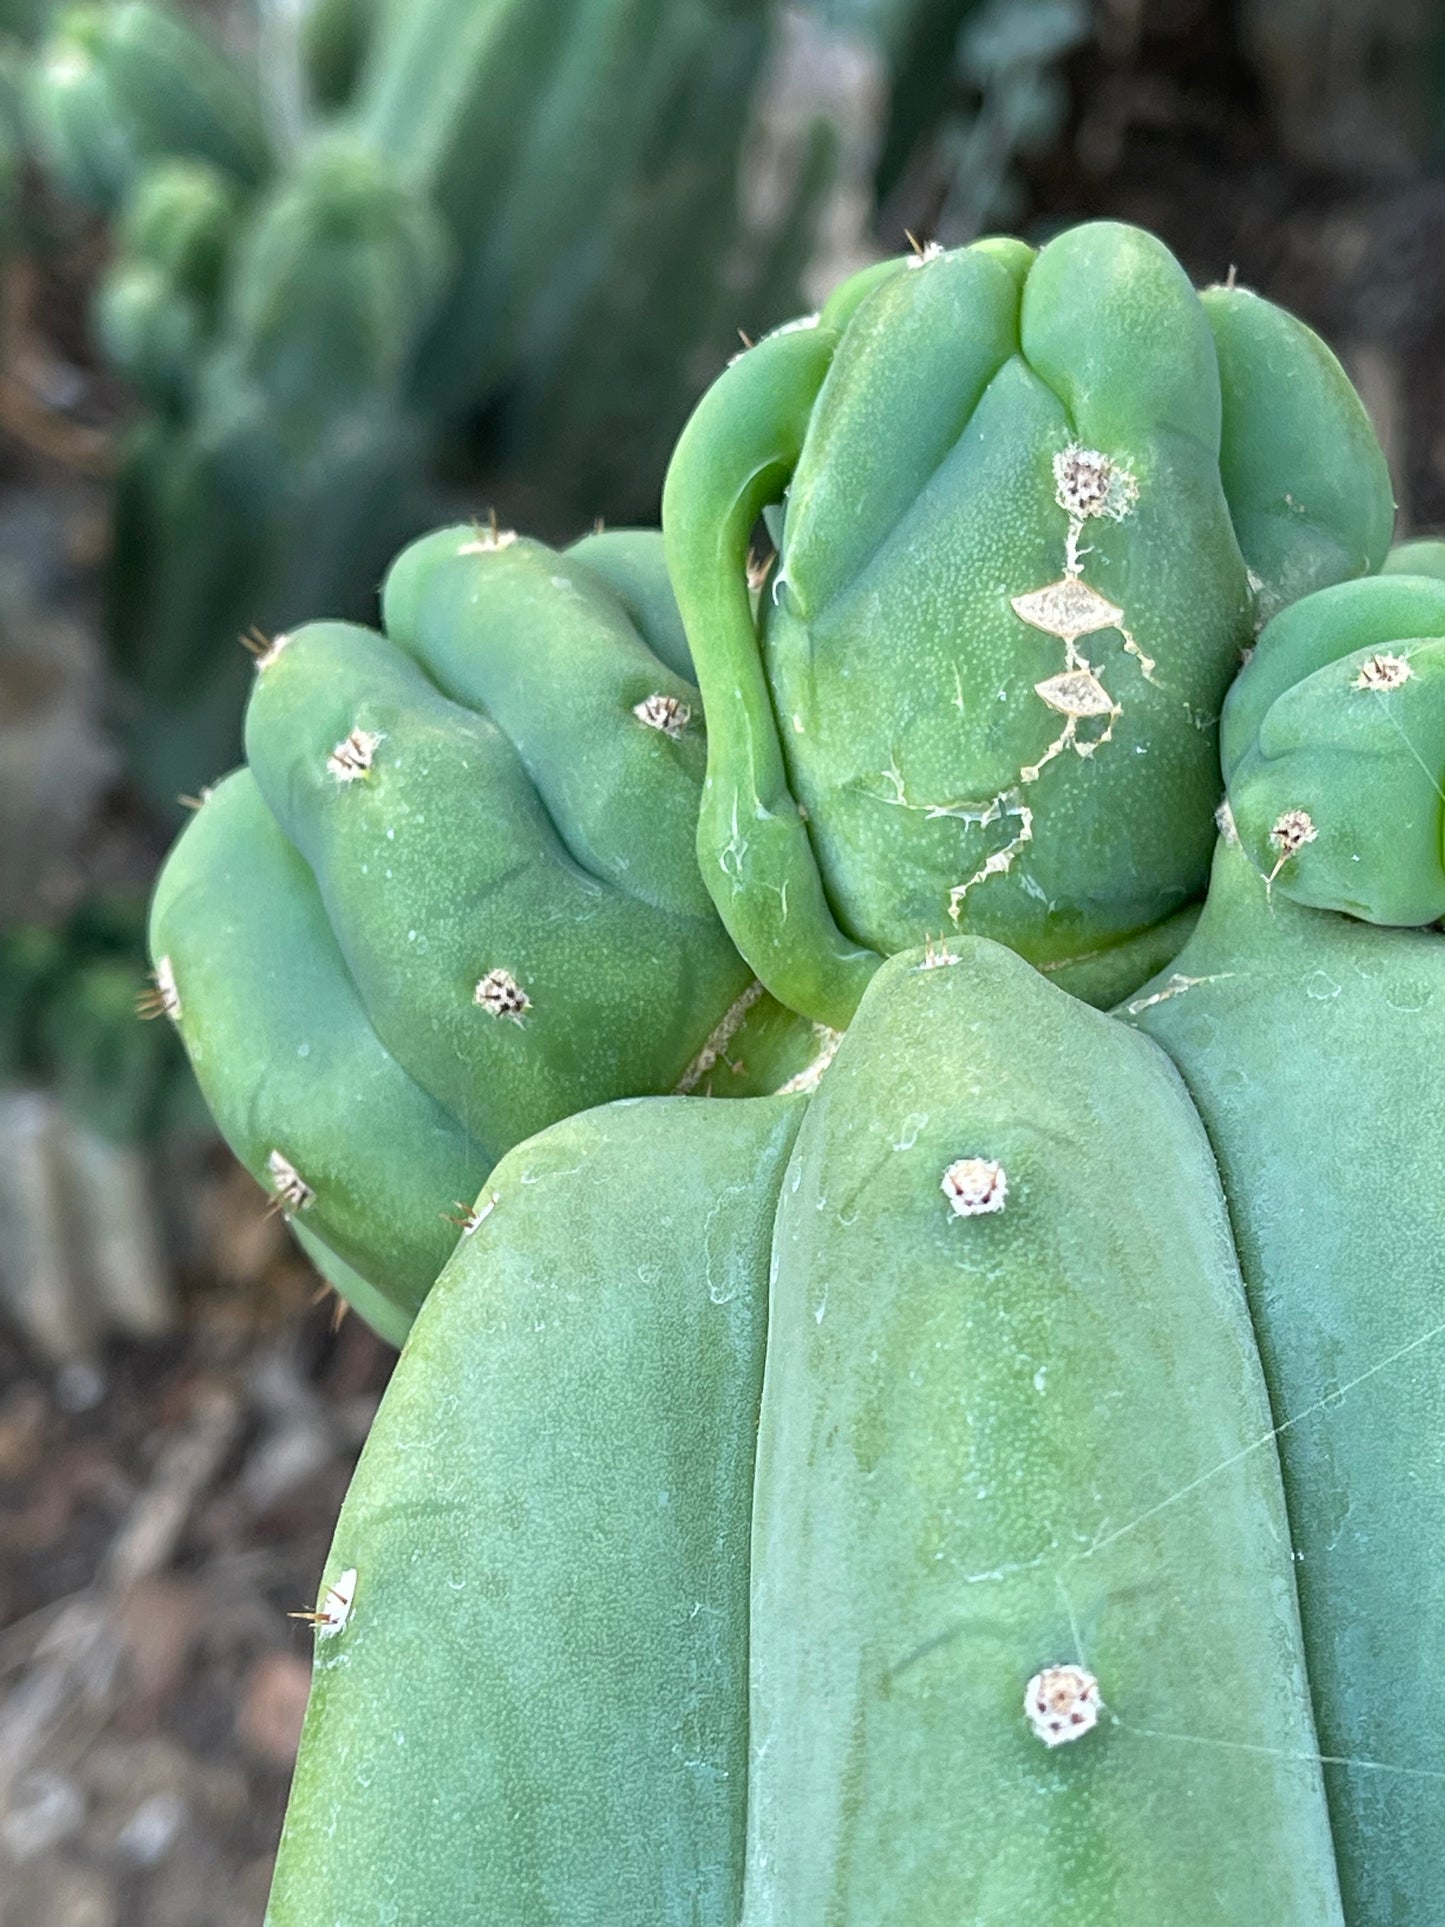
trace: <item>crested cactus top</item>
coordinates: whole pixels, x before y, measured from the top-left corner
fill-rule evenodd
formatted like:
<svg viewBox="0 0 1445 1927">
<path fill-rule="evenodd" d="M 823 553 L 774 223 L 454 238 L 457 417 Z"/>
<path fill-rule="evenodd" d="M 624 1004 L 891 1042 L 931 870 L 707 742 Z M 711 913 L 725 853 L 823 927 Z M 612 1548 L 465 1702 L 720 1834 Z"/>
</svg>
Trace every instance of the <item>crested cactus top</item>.
<svg viewBox="0 0 1445 1927">
<path fill-rule="evenodd" d="M 274 640 L 261 656 L 246 727 L 249 764 L 208 797 L 173 852 L 157 889 L 150 932 L 159 995 L 180 1029 L 223 1132 L 276 1201 L 394 1303 L 413 1311 L 451 1248 L 490 1167 L 508 1147 L 554 1120 L 611 1098 L 676 1089 L 748 1094 L 802 1072 L 819 1047 L 813 1029 L 772 1004 L 728 941 L 699 878 L 692 845 L 703 762 L 702 713 L 654 534 L 595 536 L 565 556 L 497 531 L 463 526 L 425 538 L 397 559 L 384 591 L 385 634 L 342 623 L 316 623 Z"/>
<path fill-rule="evenodd" d="M 1227 685 L 1259 623 L 1301 593 L 1380 566 L 1393 518 L 1386 468 L 1360 404 L 1334 358 L 1300 322 L 1240 289 L 1195 293 L 1169 251 L 1139 230 L 1099 223 L 1068 232 L 1038 253 L 1005 239 L 870 269 L 840 289 L 818 317 L 773 335 L 739 359 L 706 396 L 677 449 L 664 501 L 669 557 L 710 717 L 710 765 L 699 840 L 704 876 L 741 950 L 783 1001 L 833 1023 L 844 1023 L 880 956 L 955 929 L 1000 937 L 1046 968 L 1129 941 L 1201 891 L 1207 869 L 1218 786 L 1214 726 Z M 744 576 L 758 515 L 782 503 L 778 550 L 754 610 Z"/>
</svg>

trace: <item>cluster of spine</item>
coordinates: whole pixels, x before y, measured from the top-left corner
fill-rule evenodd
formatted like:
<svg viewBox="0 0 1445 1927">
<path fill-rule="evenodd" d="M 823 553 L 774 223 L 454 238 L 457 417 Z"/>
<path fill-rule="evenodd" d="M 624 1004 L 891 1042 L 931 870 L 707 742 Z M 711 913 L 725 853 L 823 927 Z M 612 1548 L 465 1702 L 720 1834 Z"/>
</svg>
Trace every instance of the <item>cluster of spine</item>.
<svg viewBox="0 0 1445 1927">
<path fill-rule="evenodd" d="M 308 9 L 278 9 L 252 81 L 179 11 L 153 0 L 60 8 L 27 76 L 29 138 L 47 173 L 65 193 L 114 220 L 118 253 L 98 297 L 102 345 L 146 405 L 122 455 L 109 621 L 121 670 L 146 701 L 132 749 L 137 771 L 157 798 L 196 788 L 232 759 L 244 685 L 233 644 L 240 633 L 323 615 L 365 615 L 384 564 L 401 542 L 438 519 L 441 467 L 548 493 L 557 525 L 649 511 L 669 441 L 690 401 L 698 350 L 729 338 L 719 301 L 741 239 L 737 170 L 774 10 L 773 0 L 569 0 L 539 8 L 529 0 L 320 0 Z M 755 236 L 744 306 L 768 319 L 788 309 L 793 285 Z M 822 185 L 815 168 L 774 237 L 793 262 Z"/>
<path fill-rule="evenodd" d="M 1438 1181 L 1445 1141 L 1435 1070 L 1445 1050 L 1445 733 L 1434 697 L 1445 597 L 1428 553 L 1385 559 L 1392 511 L 1381 455 L 1339 366 L 1297 322 L 1236 289 L 1196 297 L 1157 242 L 1096 226 L 1032 252 L 1008 241 L 881 267 L 737 361 L 702 404 L 677 453 L 665 505 L 673 600 L 656 535 L 598 536 L 561 557 L 494 529 L 448 529 L 403 553 L 386 583 L 383 634 L 317 623 L 269 642 L 248 717 L 249 767 L 210 796 L 170 861 L 152 915 L 157 984 L 231 1141 L 337 1277 L 411 1332 L 341 1518 L 316 1613 L 316 1678 L 268 1920 L 565 1919 L 728 1926 L 1368 1927 L 1445 1915 L 1437 1814 L 1445 1761 L 1428 1697 L 1442 1638 Z M 762 516 L 778 553 L 749 557 Z"/>
</svg>

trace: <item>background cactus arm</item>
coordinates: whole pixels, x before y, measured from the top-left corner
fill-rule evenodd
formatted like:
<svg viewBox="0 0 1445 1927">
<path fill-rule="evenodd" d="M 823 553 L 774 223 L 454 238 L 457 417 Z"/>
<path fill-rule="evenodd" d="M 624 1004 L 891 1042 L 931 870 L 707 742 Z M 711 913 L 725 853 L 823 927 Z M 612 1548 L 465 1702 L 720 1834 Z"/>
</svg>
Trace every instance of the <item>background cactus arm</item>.
<svg viewBox="0 0 1445 1927">
<path fill-rule="evenodd" d="M 705 882 L 735 944 L 775 996 L 791 1007 L 836 1027 L 845 1026 L 878 959 L 848 941 L 837 928 L 788 781 L 761 659 L 747 579 L 748 547 L 762 508 L 781 499 L 803 444 L 810 412 L 832 353 L 834 337 L 819 326 L 805 326 L 770 337 L 743 355 L 705 396 L 679 441 L 666 481 L 663 514 L 669 566 L 697 671 L 708 723 L 709 758 L 698 831 L 698 851 Z"/>
<path fill-rule="evenodd" d="M 1437 538 L 1421 538 L 1397 544 L 1391 548 L 1380 569 L 1385 574 L 1424 575 L 1445 581 L 1445 540 Z"/>
<path fill-rule="evenodd" d="M 1255 579 L 1258 619 L 1262 622 L 1302 595 L 1380 568 L 1390 544 L 1395 507 L 1387 466 L 1364 409 L 1337 359 L 1310 329 L 1284 310 L 1240 288 L 1215 287 L 1201 297 L 1214 334 L 1224 404 L 1221 470 L 1241 550 Z"/>
<path fill-rule="evenodd" d="M 187 827 L 162 872 L 152 907 L 150 937 L 160 1003 L 179 1030 L 208 1103 L 232 1149 L 288 1216 L 306 1223 L 408 1322 L 452 1249 L 457 1233 L 445 1215 L 472 1200 L 493 1158 L 407 1075 L 378 1039 L 331 936 L 311 874 L 271 817 L 250 774 L 241 771 L 218 786 Z"/>
<path fill-rule="evenodd" d="M 516 1149 L 490 1180 L 495 1206 L 443 1275 L 394 1375 L 337 1527 L 322 1590 L 354 1572 L 353 1602 L 343 1625 L 319 1637 L 313 1690 L 267 1919 L 271 1927 L 311 1927 L 324 1920 L 636 1922 L 665 1927 L 736 1927 L 741 1885 L 747 1750 L 748 1538 L 773 1215 L 802 1100 L 714 1106 L 667 1100 L 589 1112 Z"/>
</svg>

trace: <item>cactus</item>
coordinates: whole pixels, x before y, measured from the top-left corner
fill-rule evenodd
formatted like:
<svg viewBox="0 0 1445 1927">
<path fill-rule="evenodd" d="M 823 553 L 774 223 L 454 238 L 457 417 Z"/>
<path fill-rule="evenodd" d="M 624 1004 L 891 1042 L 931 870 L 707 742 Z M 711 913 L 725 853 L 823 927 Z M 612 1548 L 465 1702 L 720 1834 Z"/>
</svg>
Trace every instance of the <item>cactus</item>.
<svg viewBox="0 0 1445 1927">
<path fill-rule="evenodd" d="M 1218 787 L 1213 719 L 1255 624 L 1307 591 L 1380 566 L 1394 513 L 1382 455 L 1339 364 L 1301 323 L 1238 288 L 1195 295 L 1167 250 L 1137 230 L 1099 223 L 1065 233 L 1038 253 L 1001 239 L 867 270 L 835 292 L 818 317 L 779 331 L 742 356 L 712 388 L 685 431 L 668 474 L 664 510 L 669 559 L 710 719 L 710 765 L 698 840 L 704 875 L 734 940 L 772 992 L 796 1010 L 842 1026 L 882 956 L 952 930 L 999 937 L 1048 970 L 1136 941 L 1204 889 Z M 755 613 L 744 583 L 757 518 L 785 503 L 776 558 Z"/>
<path fill-rule="evenodd" d="M 1242 846 L 1223 840 L 1202 921 L 1171 969 L 1129 1003 L 1126 1014 L 1166 1048 L 1184 1075 L 1219 1159 L 1276 1421 L 1301 1600 L 1304 1637 L 1345 1907 L 1351 1926 L 1445 1918 L 1445 1879 L 1437 1846 L 1445 1745 L 1420 1715 L 1421 1685 L 1434 1674 L 1445 1620 L 1445 1584 L 1434 1548 L 1445 1492 L 1439 1445 L 1439 1173 L 1445 1156 L 1437 1073 L 1445 1048 L 1445 942 L 1437 932 L 1383 929 L 1295 902 L 1288 861 L 1272 886 Z M 1290 613 L 1265 634 L 1245 681 L 1291 643 Z M 1338 588 L 1315 599 L 1325 622 L 1352 591 Z M 1361 868 L 1377 854 L 1363 844 Z"/>
<path fill-rule="evenodd" d="M 339 1526 L 316 1613 L 317 1677 L 268 1920 L 668 1919 L 748 1927 L 1104 1921 L 1115 1927 L 1357 1927 L 1440 1916 L 1437 1740 L 1419 1699 L 1444 1622 L 1433 1360 L 1439 931 L 1372 927 L 1445 917 L 1435 659 L 1445 642 L 1445 583 L 1386 560 L 1391 507 L 1378 449 L 1337 363 L 1296 321 L 1234 288 L 1195 297 L 1166 253 L 1133 230 L 1086 228 L 1033 253 L 1006 240 L 875 269 L 738 361 L 703 403 L 673 462 L 661 537 L 602 532 L 559 554 L 491 527 L 447 528 L 410 546 L 385 579 L 381 630 L 314 622 L 265 648 L 246 721 L 249 764 L 205 799 L 163 874 L 151 918 L 156 984 L 227 1135 L 338 1288 L 406 1348 Z M 1229 797 L 1206 903 L 1195 906 L 1222 781 Z M 747 574 L 760 518 L 780 554 Z"/>
<path fill-rule="evenodd" d="M 235 190 L 222 174 L 203 163 L 188 160 L 158 163 L 141 177 L 119 230 L 117 258 L 98 290 L 95 321 L 100 341 L 112 363 L 159 414 L 180 419 L 196 401 L 196 374 L 205 347 L 213 333 L 239 209 Z"/>
<path fill-rule="evenodd" d="M 30 80 L 29 111 L 33 136 L 46 169 L 76 199 L 107 211 L 120 205 L 148 164 L 165 157 L 205 160 L 244 186 L 256 186 L 270 170 L 271 158 L 257 99 L 245 80 L 210 40 L 168 7 L 145 0 L 120 0 L 120 4 L 85 4 L 60 10 Z"/>
<path fill-rule="evenodd" d="M 755 327 L 787 311 L 826 177 L 825 143 L 771 230 L 742 234 L 738 170 L 776 0 L 480 0 L 327 0 L 263 33 L 267 97 L 197 30 L 148 0 L 62 9 L 36 62 L 29 89 L 34 141 L 51 178 L 73 197 L 116 216 L 121 242 L 96 303 L 102 345 L 148 406 L 122 450 L 108 619 L 118 670 L 145 710 L 130 735 L 131 762 L 153 802 L 168 807 L 234 761 L 244 685 L 235 637 L 330 614 L 370 618 L 376 580 L 395 547 L 439 519 L 459 489 L 484 485 L 522 497 L 558 531 L 619 514 L 651 517 L 671 438 L 696 393 L 696 370 L 729 341 L 739 319 Z M 778 239 L 798 245 L 785 278 L 772 273 Z M 267 117 L 276 126 L 276 157 L 259 131 Z"/>
<path fill-rule="evenodd" d="M 691 853 L 703 763 L 702 714 L 655 533 L 594 536 L 564 556 L 504 534 L 467 527 L 438 531 L 399 556 L 383 590 L 385 633 L 321 622 L 276 640 L 261 659 L 246 722 L 250 765 L 209 794 L 174 850 L 156 890 L 150 935 L 157 982 L 225 1136 L 278 1202 L 408 1319 L 442 1266 L 492 1164 L 519 1139 L 595 1101 L 674 1087 L 749 1095 L 803 1072 L 827 1041 L 763 997 L 717 923 Z"/>
<path fill-rule="evenodd" d="M 417 1323 L 342 1514 L 318 1607 L 317 1674 L 267 1922 L 539 1918 L 820 1927 L 822 1922 L 1219 1922 L 1324 1927 L 1341 1919 L 1296 1614 L 1268 1412 L 1207 1143 L 1162 1052 L 1057 990 L 998 945 L 965 939 L 954 958 L 896 957 L 879 975 L 800 1129 L 796 1098 L 708 1108 L 662 1099 L 574 1118 L 511 1153 L 491 1179 L 496 1209 L 452 1260 Z"/>
<path fill-rule="evenodd" d="M 134 755 L 158 799 L 197 789 L 234 754 L 235 719 L 246 683 L 235 636 L 251 625 L 270 629 L 298 615 L 367 613 L 376 579 L 394 547 L 426 522 L 422 430 L 400 400 L 400 374 L 446 268 L 447 241 L 428 206 L 399 184 L 387 164 L 347 142 L 313 149 L 238 239 L 210 354 L 194 375 L 195 403 L 181 421 L 146 420 L 133 435 L 119 486 L 108 628 L 116 664 L 146 703 L 131 732 Z M 197 639 L 230 633 L 226 651 L 197 650 Z"/>
<path fill-rule="evenodd" d="M 17 920 L 0 937 L 0 1297 L 41 1354 L 59 1364 L 92 1351 L 107 1324 L 149 1338 L 168 1329 L 173 1317 L 172 1287 L 155 1182 L 155 1149 L 194 1131 L 198 1108 L 183 1057 L 165 1031 L 136 1023 L 136 994 L 143 952 L 140 907 L 130 899 L 97 896 L 57 925 Z"/>
<path fill-rule="evenodd" d="M 1445 918 L 1445 860 L 1440 817 L 1441 776 L 1445 774 L 1445 581 L 1424 576 L 1393 574 L 1348 584 L 1306 598 L 1275 618 L 1262 634 L 1257 652 L 1230 692 L 1222 722 L 1221 747 L 1233 828 L 1251 861 L 1275 888 L 1298 903 L 1384 924 L 1425 925 Z"/>
</svg>

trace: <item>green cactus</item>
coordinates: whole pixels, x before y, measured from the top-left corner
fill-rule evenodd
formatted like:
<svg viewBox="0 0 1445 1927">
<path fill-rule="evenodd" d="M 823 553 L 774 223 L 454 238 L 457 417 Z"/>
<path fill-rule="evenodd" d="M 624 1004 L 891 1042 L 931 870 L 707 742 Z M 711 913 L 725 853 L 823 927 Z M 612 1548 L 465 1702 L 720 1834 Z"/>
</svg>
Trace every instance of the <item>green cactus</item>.
<svg viewBox="0 0 1445 1927">
<path fill-rule="evenodd" d="M 225 1135 L 255 1176 L 353 1270 L 409 1317 L 442 1266 L 488 1170 L 510 1146 L 552 1121 L 611 1097 L 676 1089 L 750 1095 L 804 1072 L 828 1041 L 763 996 L 717 923 L 691 853 L 703 767 L 702 716 L 656 535 L 619 531 L 560 555 L 531 542 L 464 526 L 423 539 L 396 560 L 383 595 L 386 636 L 341 623 L 313 624 L 276 641 L 261 661 L 246 723 L 250 767 L 209 795 L 175 848 L 157 887 L 150 934 L 157 979 Z"/>
<path fill-rule="evenodd" d="M 1445 578 L 1445 540 L 1438 538 L 1419 538 L 1397 544 L 1391 549 L 1382 566 L 1382 573 L 1422 575 Z"/>
<path fill-rule="evenodd" d="M 74 198 L 107 211 L 120 205 L 150 163 L 165 157 L 205 160 L 244 186 L 255 186 L 270 171 L 271 155 L 255 93 L 211 40 L 191 27 L 180 13 L 150 0 L 118 0 L 118 4 L 86 4 L 60 9 L 39 54 L 28 91 L 32 134 L 46 168 Z"/>
<path fill-rule="evenodd" d="M 1442 843 L 1441 780 L 1445 775 L 1445 581 L 1427 576 L 1391 574 L 1335 587 L 1297 602 L 1265 628 L 1253 658 L 1230 692 L 1222 721 L 1221 750 L 1234 830 L 1251 861 L 1272 886 L 1298 903 L 1384 924 L 1423 925 L 1445 918 L 1445 847 Z"/>
<path fill-rule="evenodd" d="M 651 520 L 671 439 L 697 392 L 698 371 L 727 346 L 739 321 L 756 328 L 789 311 L 830 169 L 831 142 L 814 137 L 795 193 L 759 231 L 744 230 L 738 173 L 777 0 L 329 0 L 262 22 L 256 74 L 242 74 L 201 31 L 150 0 L 62 8 L 30 81 L 32 135 L 42 163 L 61 190 L 114 216 L 123 231 L 96 312 L 102 347 L 148 405 L 122 449 L 107 622 L 120 675 L 142 711 L 129 735 L 130 761 L 152 803 L 167 809 L 235 760 L 244 684 L 234 638 L 329 614 L 368 619 L 385 559 L 474 487 L 523 504 L 555 533 L 607 516 Z M 227 255 L 220 289 L 193 286 L 200 218 Z M 195 169 L 230 188 L 230 208 L 204 204 Z"/>
<path fill-rule="evenodd" d="M 153 1339 L 173 1325 L 172 1285 L 156 1182 L 156 1153 L 196 1134 L 201 1109 L 183 1055 L 165 1029 L 136 1022 L 136 1002 L 143 971 L 143 906 L 127 895 L 98 895 L 57 923 L 18 921 L 0 933 L 0 1299 L 41 1355 L 61 1365 L 93 1352 L 106 1326 Z"/>
<path fill-rule="evenodd" d="M 1445 1919 L 1439 1824 L 1445 1745 L 1421 1698 L 1438 1662 L 1445 1592 L 1436 1543 L 1445 1490 L 1441 1456 L 1439 1172 L 1445 1159 L 1438 1068 L 1445 1055 L 1445 943 L 1437 932 L 1385 930 L 1292 901 L 1284 868 L 1272 887 L 1244 848 L 1222 840 L 1202 921 L 1171 969 L 1129 1003 L 1126 1014 L 1166 1048 L 1186 1078 L 1220 1164 L 1275 1416 L 1300 1592 L 1304 1637 L 1345 1907 L 1351 1927 Z M 1300 633 L 1283 616 L 1265 636 L 1247 678 Z M 1322 625 L 1360 590 L 1394 591 L 1383 581 L 1321 595 Z M 1345 681 L 1336 702 L 1361 702 Z M 1348 742 L 1331 724 L 1332 750 Z M 1362 869 L 1377 852 L 1363 845 Z"/>
<path fill-rule="evenodd" d="M 225 176 L 206 164 L 188 160 L 160 162 L 141 177 L 118 233 L 118 254 L 97 290 L 95 319 L 98 336 L 111 362 L 159 414 L 180 418 L 197 400 L 195 382 L 205 347 L 213 336 L 229 254 L 234 239 L 239 208 L 237 195 Z"/>
<path fill-rule="evenodd" d="M 1000 946 L 966 939 L 954 959 L 898 957 L 881 972 L 800 1130 L 796 1098 L 708 1108 L 666 1099 L 588 1113 L 513 1151 L 490 1181 L 496 1208 L 444 1273 L 409 1342 L 342 1515 L 322 1586 L 316 1675 L 268 1925 L 485 1918 L 808 1926 L 1088 1920 L 1324 1927 L 1341 1919 L 1267 1409 L 1208 1145 L 1162 1052 L 1056 990 Z"/>
<path fill-rule="evenodd" d="M 196 374 L 195 405 L 180 422 L 143 422 L 130 443 L 118 489 L 116 558 L 111 581 L 109 629 L 116 665 L 147 701 L 131 735 L 135 756 L 157 801 L 200 788 L 233 753 L 236 717 L 246 684 L 235 639 L 249 627 L 271 628 L 325 613 L 365 615 L 387 557 L 428 519 L 424 430 L 403 406 L 399 387 L 407 358 L 445 272 L 447 241 L 428 205 L 399 184 L 387 164 L 348 142 L 317 146 L 260 207 L 238 242 L 212 350 Z"/>
<path fill-rule="evenodd" d="M 1218 792 L 1214 717 L 1256 623 L 1304 592 L 1380 566 L 1393 515 L 1385 464 L 1358 401 L 1334 358 L 1301 323 L 1240 289 L 1196 296 L 1167 250 L 1137 230 L 1100 223 L 1065 233 L 1039 253 L 1004 239 L 870 269 L 839 289 L 817 317 L 770 335 L 719 379 L 682 435 L 663 506 L 669 558 L 710 718 L 710 765 L 698 840 L 704 875 L 738 947 L 782 1002 L 834 1025 L 845 1024 L 881 956 L 954 929 L 1002 938 L 1045 969 L 1136 940 L 1203 890 Z M 760 514 L 785 503 L 778 556 L 755 612 L 746 587 L 747 552 Z"/>
</svg>

